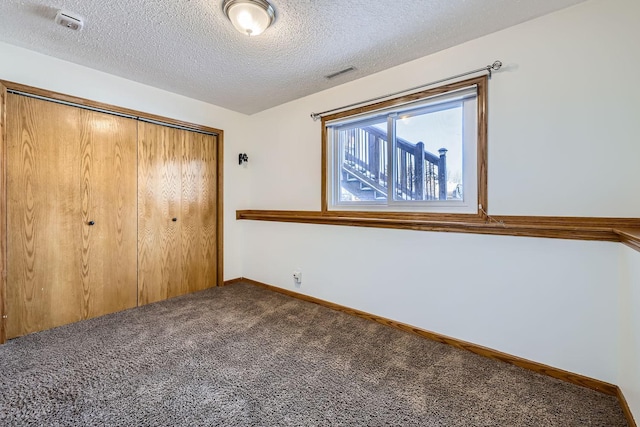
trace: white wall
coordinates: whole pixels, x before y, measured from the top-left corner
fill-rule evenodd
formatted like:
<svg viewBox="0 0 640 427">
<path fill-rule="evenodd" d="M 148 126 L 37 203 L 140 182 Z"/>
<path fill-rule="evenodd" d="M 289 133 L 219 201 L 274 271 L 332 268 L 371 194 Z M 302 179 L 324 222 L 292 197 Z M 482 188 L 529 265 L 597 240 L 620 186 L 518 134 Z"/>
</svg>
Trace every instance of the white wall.
<svg viewBox="0 0 640 427">
<path fill-rule="evenodd" d="M 162 116 L 217 128 L 224 130 L 224 209 L 224 245 L 225 251 L 224 274 L 226 279 L 242 275 L 241 225 L 235 221 L 235 210 L 247 205 L 245 191 L 237 191 L 238 187 L 244 188 L 248 179 L 248 170 L 237 167 L 237 153 L 246 150 L 244 146 L 246 139 L 245 133 L 247 116 L 209 104 L 145 85 L 0 42 L 0 79 L 37 87 Z"/>
<path fill-rule="evenodd" d="M 320 124 L 311 120 L 308 114 L 417 85 L 502 60 L 506 67 L 489 82 L 489 210 L 490 214 L 640 217 L 640 169 L 636 167 L 640 152 L 637 142 L 640 86 L 632 84 L 640 67 L 638 51 L 640 3 L 635 0 L 593 0 L 385 71 L 251 116 L 252 128 L 250 178 L 251 208 L 317 210 L 320 206 Z M 618 354 L 618 307 L 616 285 L 620 279 L 618 244 L 611 243 L 388 230 L 246 221 L 244 276 L 383 316 L 581 374 L 616 383 Z M 297 290 L 289 276 L 297 266 L 303 270 L 303 285 Z"/>
<path fill-rule="evenodd" d="M 636 421 L 640 421 L 640 253 L 622 245 L 620 252 L 622 275 L 619 298 L 620 309 L 619 314 L 619 352 L 620 356 L 619 363 L 618 384 L 624 394 Z"/>
<path fill-rule="evenodd" d="M 617 295 L 611 284 L 617 282 L 618 244 L 606 242 L 583 243 L 577 241 L 421 232 L 302 224 L 264 223 L 249 221 L 245 229 L 249 244 L 245 246 L 246 261 L 244 270 L 247 277 L 413 325 L 543 363 L 616 383 L 616 361 Z M 302 286 L 294 286 L 291 275 L 298 267 L 303 273 Z"/>
<path fill-rule="evenodd" d="M 506 65 L 489 83 L 489 212 L 504 215 L 535 215 L 640 217 L 640 187 L 640 170 L 636 164 L 640 155 L 638 109 L 640 102 L 640 85 L 634 84 L 640 64 L 637 42 L 640 38 L 640 3 L 636 0 L 593 0 L 373 75 L 269 110 L 251 117 L 254 130 L 251 199 L 253 208 L 302 209 L 318 209 L 320 205 L 320 123 L 311 121 L 309 114 L 414 86 L 484 66 L 499 58 Z"/>
</svg>

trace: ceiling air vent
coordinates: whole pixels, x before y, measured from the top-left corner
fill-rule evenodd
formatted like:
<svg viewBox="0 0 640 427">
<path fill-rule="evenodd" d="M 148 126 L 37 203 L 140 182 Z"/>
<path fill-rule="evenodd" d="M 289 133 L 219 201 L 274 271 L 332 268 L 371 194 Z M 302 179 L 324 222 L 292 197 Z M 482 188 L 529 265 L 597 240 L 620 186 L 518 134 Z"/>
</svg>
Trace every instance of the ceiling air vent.
<svg viewBox="0 0 640 427">
<path fill-rule="evenodd" d="M 73 13 L 67 11 L 59 10 L 56 15 L 55 20 L 56 23 L 70 29 L 75 30 L 82 30 L 84 23 L 83 18 Z"/>
<path fill-rule="evenodd" d="M 357 69 L 353 66 L 351 66 L 349 67 L 331 74 L 325 76 L 326 79 L 330 80 L 342 75 L 356 70 Z"/>
</svg>

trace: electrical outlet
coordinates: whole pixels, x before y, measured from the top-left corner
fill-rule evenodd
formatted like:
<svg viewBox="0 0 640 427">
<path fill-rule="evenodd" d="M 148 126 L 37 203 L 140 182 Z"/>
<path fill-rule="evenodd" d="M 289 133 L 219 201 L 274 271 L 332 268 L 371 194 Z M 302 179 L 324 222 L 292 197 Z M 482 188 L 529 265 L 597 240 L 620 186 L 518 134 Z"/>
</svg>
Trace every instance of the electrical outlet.
<svg viewBox="0 0 640 427">
<path fill-rule="evenodd" d="M 294 282 L 298 285 L 300 285 L 302 282 L 302 272 L 299 270 L 297 270 L 293 272 L 293 276 Z"/>
</svg>

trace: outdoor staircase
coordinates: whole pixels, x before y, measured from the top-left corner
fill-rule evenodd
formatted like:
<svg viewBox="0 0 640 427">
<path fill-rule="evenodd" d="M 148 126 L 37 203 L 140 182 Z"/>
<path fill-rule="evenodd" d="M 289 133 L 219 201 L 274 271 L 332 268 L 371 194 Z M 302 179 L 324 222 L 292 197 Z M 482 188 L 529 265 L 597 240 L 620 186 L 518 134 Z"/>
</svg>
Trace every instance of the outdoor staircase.
<svg viewBox="0 0 640 427">
<path fill-rule="evenodd" d="M 344 151 L 344 160 L 342 166 L 342 187 L 359 200 L 369 200 L 386 199 L 388 195 L 388 178 L 384 165 L 388 164 L 388 140 L 386 132 L 373 126 L 343 130 L 338 134 L 339 141 Z M 442 148 L 437 155 L 425 150 L 423 141 L 416 144 L 400 138 L 396 138 L 395 159 L 396 165 L 395 200 L 447 200 L 446 167 L 446 149 Z"/>
</svg>

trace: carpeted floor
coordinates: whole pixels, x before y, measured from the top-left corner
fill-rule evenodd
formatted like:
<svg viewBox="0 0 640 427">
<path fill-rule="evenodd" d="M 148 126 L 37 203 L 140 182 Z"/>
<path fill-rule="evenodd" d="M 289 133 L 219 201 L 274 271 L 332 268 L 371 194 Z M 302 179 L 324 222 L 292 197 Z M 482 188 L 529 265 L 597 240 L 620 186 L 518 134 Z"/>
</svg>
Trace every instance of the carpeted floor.
<svg viewBox="0 0 640 427">
<path fill-rule="evenodd" d="M 83 426 L 97 425 L 120 426 L 552 426 L 626 426 L 624 417 L 615 398 L 348 315 L 243 283 L 214 289 L 15 339 L 0 347 L 0 425 Z"/>
</svg>

